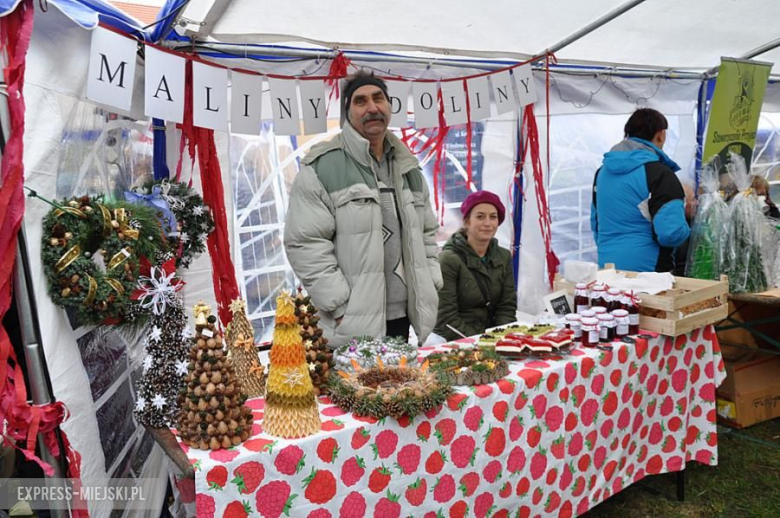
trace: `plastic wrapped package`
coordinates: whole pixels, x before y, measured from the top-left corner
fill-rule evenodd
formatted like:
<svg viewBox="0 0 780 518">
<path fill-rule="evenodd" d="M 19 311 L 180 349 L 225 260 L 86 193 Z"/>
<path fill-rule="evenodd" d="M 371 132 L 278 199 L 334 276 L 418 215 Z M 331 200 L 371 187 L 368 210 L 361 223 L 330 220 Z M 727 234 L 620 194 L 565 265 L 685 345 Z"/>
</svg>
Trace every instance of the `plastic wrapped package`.
<svg viewBox="0 0 780 518">
<path fill-rule="evenodd" d="M 730 203 L 731 214 L 726 259 L 731 293 L 755 293 L 765 291 L 768 286 L 768 270 L 765 261 L 763 247 L 768 229 L 758 198 L 752 191 L 751 186 L 752 181 L 743 158 L 735 153 L 731 153 L 731 160 L 726 166 L 729 176 L 739 190 Z"/>
<path fill-rule="evenodd" d="M 686 277 L 710 280 L 718 280 L 722 270 L 728 235 L 729 208 L 720 189 L 718 172 L 720 168 L 720 159 L 716 157 L 711 161 L 704 165 L 699 173 L 699 183 L 702 190 L 691 230 L 686 268 Z"/>
</svg>

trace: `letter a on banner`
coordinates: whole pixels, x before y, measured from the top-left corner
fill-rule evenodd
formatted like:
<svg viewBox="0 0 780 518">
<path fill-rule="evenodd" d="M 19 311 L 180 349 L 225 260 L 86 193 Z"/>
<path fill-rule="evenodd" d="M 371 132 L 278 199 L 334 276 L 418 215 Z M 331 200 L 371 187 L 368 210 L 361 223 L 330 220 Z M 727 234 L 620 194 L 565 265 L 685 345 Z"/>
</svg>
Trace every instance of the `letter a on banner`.
<svg viewBox="0 0 780 518">
<path fill-rule="evenodd" d="M 170 53 L 158 50 L 150 46 L 145 46 L 145 53 L 145 114 L 150 117 L 163 119 L 170 122 L 183 123 L 184 105 L 184 87 L 185 59 Z"/>
<path fill-rule="evenodd" d="M 517 103 L 514 92 L 512 80 L 509 70 L 504 71 L 489 75 L 492 87 L 493 98 L 498 114 L 501 114 L 513 111 L 517 108 Z"/>
<path fill-rule="evenodd" d="M 274 123 L 274 132 L 278 135 L 300 135 L 300 120 L 295 80 L 280 79 L 268 77 L 270 91 L 271 105 Z"/>
<path fill-rule="evenodd" d="M 444 115 L 446 123 L 449 126 L 464 124 L 468 122 L 465 91 L 464 92 L 462 79 L 455 81 L 449 81 L 441 83 L 442 96 Z"/>
<path fill-rule="evenodd" d="M 262 76 L 241 73 L 232 71 L 231 108 L 231 132 L 250 135 L 256 135 L 260 134 L 262 115 L 262 96 L 263 80 Z"/>
<path fill-rule="evenodd" d="M 520 107 L 535 103 L 537 98 L 531 66 L 530 64 L 527 64 L 513 69 L 512 73 L 516 88 Z"/>
<path fill-rule="evenodd" d="M 301 96 L 301 106 L 304 122 L 304 130 L 305 134 L 309 134 L 323 133 L 327 132 L 327 124 L 326 101 L 324 80 L 300 80 L 299 85 Z"/>
<path fill-rule="evenodd" d="M 97 27 L 92 31 L 90 57 L 86 93 L 87 99 L 125 111 L 131 111 L 135 73 L 137 44 L 136 40 L 125 37 L 103 28 Z"/>
<path fill-rule="evenodd" d="M 408 116 L 408 100 L 411 84 L 409 81 L 388 80 L 385 81 L 388 87 L 388 95 L 390 96 L 391 114 L 390 127 L 401 128 L 405 128 L 409 127 Z"/>
<path fill-rule="evenodd" d="M 211 129 L 228 132 L 228 116 L 227 87 L 228 73 L 227 69 L 207 65 L 197 62 L 193 62 L 193 124 L 198 127 Z"/>
<path fill-rule="evenodd" d="M 472 78 L 466 80 L 468 89 L 470 114 L 472 122 L 489 118 L 491 114 L 490 105 L 490 89 L 487 76 Z"/>
<path fill-rule="evenodd" d="M 418 129 L 430 128 L 439 126 L 438 111 L 437 82 L 413 82 L 412 90 L 414 101 L 414 109 L 415 127 Z"/>
</svg>

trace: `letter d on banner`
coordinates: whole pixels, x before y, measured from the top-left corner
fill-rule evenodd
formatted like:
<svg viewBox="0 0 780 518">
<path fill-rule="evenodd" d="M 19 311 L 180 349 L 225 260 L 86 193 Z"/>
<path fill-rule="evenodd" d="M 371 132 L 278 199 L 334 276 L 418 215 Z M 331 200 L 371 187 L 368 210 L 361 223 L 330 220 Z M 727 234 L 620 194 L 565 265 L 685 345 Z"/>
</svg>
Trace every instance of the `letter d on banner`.
<svg viewBox="0 0 780 518">
<path fill-rule="evenodd" d="M 92 31 L 89 67 L 86 92 L 87 99 L 125 111 L 131 111 L 136 63 L 137 42 L 133 39 L 128 38 L 102 28 L 98 27 Z"/>
</svg>

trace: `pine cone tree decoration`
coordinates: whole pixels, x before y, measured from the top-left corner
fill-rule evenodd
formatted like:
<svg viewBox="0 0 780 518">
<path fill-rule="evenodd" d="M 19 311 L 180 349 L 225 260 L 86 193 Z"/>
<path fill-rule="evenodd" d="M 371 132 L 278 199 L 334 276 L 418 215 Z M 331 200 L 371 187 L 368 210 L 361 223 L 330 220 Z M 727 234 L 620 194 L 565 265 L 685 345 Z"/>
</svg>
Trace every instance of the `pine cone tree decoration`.
<svg viewBox="0 0 780 518">
<path fill-rule="evenodd" d="M 317 325 L 319 318 L 316 314 L 317 310 L 311 303 L 309 296 L 303 294 L 303 290 L 299 287 L 294 301 L 295 305 L 295 312 L 300 328 L 300 334 L 306 350 L 306 357 L 314 390 L 316 396 L 329 394 L 328 383 L 329 374 L 334 365 L 333 352 L 327 345 L 328 341 L 322 336 L 323 332 Z"/>
<path fill-rule="evenodd" d="M 246 395 L 241 392 L 241 383 L 236 377 L 233 361 L 223 349 L 223 338 L 215 328 L 216 317 L 209 315 L 210 307 L 200 303 L 194 308 L 196 315 L 196 335 L 189 355 L 190 360 L 184 393 L 179 392 L 179 399 L 182 403 L 182 408 L 179 414 L 179 425 L 182 441 L 194 448 L 215 450 L 238 445 L 249 437 L 253 419 L 251 410 L 244 406 Z"/>
</svg>

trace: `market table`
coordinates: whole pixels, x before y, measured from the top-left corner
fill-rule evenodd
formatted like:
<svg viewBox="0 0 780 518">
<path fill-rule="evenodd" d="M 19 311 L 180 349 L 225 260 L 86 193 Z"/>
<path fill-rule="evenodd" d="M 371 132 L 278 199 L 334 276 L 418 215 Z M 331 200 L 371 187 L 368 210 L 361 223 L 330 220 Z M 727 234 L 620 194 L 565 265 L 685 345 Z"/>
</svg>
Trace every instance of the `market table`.
<svg viewBox="0 0 780 518">
<path fill-rule="evenodd" d="M 262 431 L 263 399 L 248 400 L 258 418 L 252 438 L 235 448 L 211 452 L 188 449 L 186 453 L 196 469 L 197 517 L 261 515 L 275 518 L 287 513 L 292 517 L 431 516 L 484 516 L 579 515 L 646 475 L 683 470 L 688 460 L 716 466 L 717 449 L 715 389 L 726 376 L 714 327 L 710 325 L 675 338 L 656 336 L 633 344 L 615 343 L 612 351 L 580 348 L 558 360 L 511 362 L 509 375 L 495 384 L 458 388 L 443 408 L 412 420 L 388 418 L 379 422 L 347 415 L 323 397 L 320 404 L 323 425 L 320 434 L 297 440 L 282 440 L 265 435 Z"/>
</svg>

